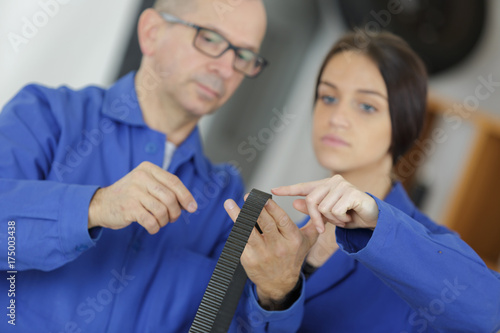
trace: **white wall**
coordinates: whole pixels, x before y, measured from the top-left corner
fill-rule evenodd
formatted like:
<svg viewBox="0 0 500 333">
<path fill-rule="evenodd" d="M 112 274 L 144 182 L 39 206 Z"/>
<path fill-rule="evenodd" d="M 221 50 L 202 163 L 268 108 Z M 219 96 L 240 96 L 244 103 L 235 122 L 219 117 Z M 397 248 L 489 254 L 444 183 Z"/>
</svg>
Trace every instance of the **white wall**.
<svg viewBox="0 0 500 333">
<path fill-rule="evenodd" d="M 31 82 L 37 82 L 52 86 L 64 84 L 74 87 L 81 87 L 89 84 L 110 85 L 120 64 L 130 30 L 135 28 L 134 18 L 139 2 L 131 0 L 108 0 L 104 1 L 94 0 L 25 0 L 21 1 L 0 1 L 0 105 L 2 106 L 23 86 Z M 14 35 L 19 36 L 20 44 L 11 41 Z"/>
</svg>

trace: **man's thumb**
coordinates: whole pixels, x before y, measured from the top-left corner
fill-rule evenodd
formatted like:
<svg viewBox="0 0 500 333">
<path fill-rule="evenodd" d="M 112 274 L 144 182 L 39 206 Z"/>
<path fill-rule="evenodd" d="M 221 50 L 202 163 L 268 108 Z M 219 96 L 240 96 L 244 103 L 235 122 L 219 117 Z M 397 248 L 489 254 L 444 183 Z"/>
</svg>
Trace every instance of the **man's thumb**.
<svg viewBox="0 0 500 333">
<path fill-rule="evenodd" d="M 306 239 L 308 243 L 309 248 L 311 248 L 316 242 L 319 236 L 319 234 L 314 224 L 310 221 L 304 226 L 300 230 Z"/>
</svg>

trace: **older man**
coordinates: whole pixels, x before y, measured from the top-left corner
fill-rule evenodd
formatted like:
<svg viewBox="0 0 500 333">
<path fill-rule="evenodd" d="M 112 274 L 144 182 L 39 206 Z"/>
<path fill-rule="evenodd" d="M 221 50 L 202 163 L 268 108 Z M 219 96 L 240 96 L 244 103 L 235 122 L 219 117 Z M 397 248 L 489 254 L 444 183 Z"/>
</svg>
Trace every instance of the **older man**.
<svg viewBox="0 0 500 333">
<path fill-rule="evenodd" d="M 201 117 L 213 112 L 227 101 L 245 77 L 256 77 L 267 63 L 258 53 L 266 28 L 265 8 L 260 0 L 245 0 L 235 3 L 230 12 L 223 13 L 217 3 L 209 0 L 158 0 L 154 7 L 143 12 L 138 23 L 138 35 L 143 58 L 139 71 L 125 76 L 107 90 L 91 87 L 76 91 L 63 87 L 52 89 L 37 85 L 26 86 L 5 106 L 0 117 L 0 269 L 9 273 L 0 283 L 2 307 L 7 314 L 0 322 L 0 332 L 183 332 L 189 328 L 232 223 L 221 205 L 226 198 L 242 198 L 243 186 L 237 172 L 228 165 L 213 165 L 203 154 L 197 124 Z"/>
</svg>

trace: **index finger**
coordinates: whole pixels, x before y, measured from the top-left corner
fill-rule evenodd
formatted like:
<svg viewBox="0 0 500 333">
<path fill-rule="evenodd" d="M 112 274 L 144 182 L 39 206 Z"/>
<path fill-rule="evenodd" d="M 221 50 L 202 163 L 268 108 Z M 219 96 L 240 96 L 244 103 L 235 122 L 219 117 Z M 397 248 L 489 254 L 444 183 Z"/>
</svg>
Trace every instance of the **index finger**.
<svg viewBox="0 0 500 333">
<path fill-rule="evenodd" d="M 165 186 L 169 188 L 175 195 L 178 201 L 184 209 L 191 213 L 195 212 L 198 208 L 196 201 L 191 193 L 180 180 L 178 177 L 166 171 L 155 165 L 151 168 L 151 173 L 154 178 Z"/>
<path fill-rule="evenodd" d="M 274 195 L 281 196 L 307 196 L 311 192 L 319 185 L 324 181 L 322 179 L 317 181 L 307 182 L 295 184 L 294 185 L 282 186 L 275 188 L 271 189 L 271 191 Z"/>
</svg>

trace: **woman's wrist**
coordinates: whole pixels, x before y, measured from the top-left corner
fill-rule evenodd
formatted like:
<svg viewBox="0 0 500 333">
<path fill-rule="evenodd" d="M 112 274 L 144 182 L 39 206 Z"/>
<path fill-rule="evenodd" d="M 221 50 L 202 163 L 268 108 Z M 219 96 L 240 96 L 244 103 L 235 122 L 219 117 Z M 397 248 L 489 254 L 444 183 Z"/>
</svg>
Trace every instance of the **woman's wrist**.
<svg viewBox="0 0 500 333">
<path fill-rule="evenodd" d="M 313 265 L 306 260 L 305 260 L 302 267 L 302 273 L 304 274 L 306 281 L 318 268 L 318 267 Z"/>
</svg>

